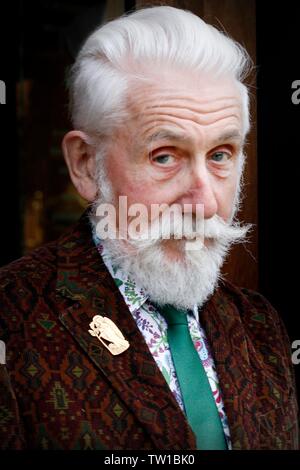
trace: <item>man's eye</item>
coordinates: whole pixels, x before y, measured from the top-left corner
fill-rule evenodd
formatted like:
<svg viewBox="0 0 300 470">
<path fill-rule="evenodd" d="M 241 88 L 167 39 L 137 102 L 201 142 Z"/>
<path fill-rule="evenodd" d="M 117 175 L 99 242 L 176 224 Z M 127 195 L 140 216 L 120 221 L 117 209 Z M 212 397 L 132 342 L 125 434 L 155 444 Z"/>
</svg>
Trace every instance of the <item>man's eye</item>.
<svg viewBox="0 0 300 470">
<path fill-rule="evenodd" d="M 226 152 L 214 152 L 216 153 L 212 154 L 211 159 L 212 160 L 217 163 L 225 163 L 229 161 L 231 157 L 231 155 Z"/>
<path fill-rule="evenodd" d="M 174 158 L 172 155 L 166 154 L 161 154 L 163 155 L 159 155 L 153 158 L 153 161 L 160 164 L 168 164 L 173 163 L 175 159 Z"/>
</svg>

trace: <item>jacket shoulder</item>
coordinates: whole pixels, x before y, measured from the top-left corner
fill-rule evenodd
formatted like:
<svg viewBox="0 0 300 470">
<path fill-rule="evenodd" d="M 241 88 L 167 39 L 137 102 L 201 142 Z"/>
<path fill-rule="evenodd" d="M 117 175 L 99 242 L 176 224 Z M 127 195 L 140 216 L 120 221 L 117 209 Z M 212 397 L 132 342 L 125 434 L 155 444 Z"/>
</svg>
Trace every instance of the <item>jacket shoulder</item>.
<svg viewBox="0 0 300 470">
<path fill-rule="evenodd" d="M 0 278 L 2 282 L 1 288 L 3 285 L 3 280 L 7 281 L 18 279 L 22 277 L 22 273 L 26 273 L 26 275 L 30 275 L 40 269 L 51 269 L 56 263 L 56 257 L 57 241 L 54 241 L 35 249 L 26 255 L 0 268 Z"/>
<path fill-rule="evenodd" d="M 265 296 L 254 290 L 242 287 L 238 287 L 226 281 L 222 286 L 229 298 L 229 303 L 234 305 L 239 313 L 239 317 L 247 337 L 268 363 L 268 367 L 288 370 L 292 371 L 291 356 L 291 342 L 286 327 L 282 318 L 275 308 Z"/>
<path fill-rule="evenodd" d="M 242 321 L 253 324 L 264 324 L 270 326 L 275 326 L 282 323 L 282 319 L 277 311 L 268 299 L 262 294 L 254 290 L 243 287 L 239 287 L 226 280 L 222 285 L 222 291 L 225 292 L 227 297 L 229 297 L 230 301 L 234 303 L 238 309 L 240 313 Z"/>
<path fill-rule="evenodd" d="M 51 290 L 49 285 L 54 285 L 57 274 L 56 251 L 57 242 L 52 242 L 36 249 L 27 255 L 12 262 L 0 269 L 0 330 L 9 325 L 14 330 L 14 326 L 19 324 L 26 319 L 29 314 L 37 304 L 40 298 L 45 296 Z"/>
</svg>

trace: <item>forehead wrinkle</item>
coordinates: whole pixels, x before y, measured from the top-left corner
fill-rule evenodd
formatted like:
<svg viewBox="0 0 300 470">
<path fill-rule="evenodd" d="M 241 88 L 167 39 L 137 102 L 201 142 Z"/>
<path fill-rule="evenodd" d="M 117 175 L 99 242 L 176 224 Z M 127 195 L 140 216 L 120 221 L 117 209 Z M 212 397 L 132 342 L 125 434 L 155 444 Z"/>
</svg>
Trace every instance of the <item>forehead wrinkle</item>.
<svg viewBox="0 0 300 470">
<path fill-rule="evenodd" d="M 226 95 L 226 91 L 217 97 L 212 92 L 210 96 L 196 97 L 189 92 L 176 89 L 174 93 L 172 89 L 167 90 L 163 89 L 149 90 L 149 93 L 145 93 L 145 89 L 139 89 L 131 99 L 131 115 L 133 127 L 139 126 L 142 144 L 142 146 L 148 145 L 160 139 L 167 138 L 183 142 L 192 141 L 185 133 L 186 124 L 199 125 L 205 127 L 216 124 L 224 120 L 235 121 L 230 124 L 239 128 L 242 122 L 240 96 L 233 96 L 232 91 Z M 177 135 L 168 135 L 160 130 L 163 125 L 164 129 L 175 126 Z M 153 136 L 148 136 L 153 129 Z M 224 140 L 220 137 L 217 142 Z M 228 135 L 226 140 L 233 136 Z M 243 138 L 239 138 L 240 143 Z"/>
<path fill-rule="evenodd" d="M 232 115 L 236 116 L 238 120 L 242 120 L 241 114 L 242 110 L 240 104 L 235 99 L 217 100 L 212 102 L 210 107 L 203 108 L 203 104 L 195 103 L 195 100 L 190 100 L 193 102 L 192 106 L 185 101 L 180 99 L 177 103 L 167 103 L 165 102 L 153 103 L 153 99 L 146 98 L 142 102 L 136 104 L 132 110 L 131 117 L 134 120 L 140 120 L 157 119 L 158 116 L 164 116 L 168 115 L 171 117 L 182 119 L 189 119 L 196 122 L 202 123 L 203 119 L 203 125 L 207 125 L 207 120 L 217 120 L 215 115 L 222 114 L 226 114 L 226 117 L 229 117 L 230 110 L 232 110 Z"/>
<path fill-rule="evenodd" d="M 223 120 L 226 120 L 234 118 L 239 123 L 241 123 L 241 116 L 237 113 L 232 112 L 231 114 L 222 115 L 218 117 L 210 115 L 209 116 L 205 115 L 201 116 L 197 113 L 191 112 L 184 110 L 185 112 L 181 115 L 176 114 L 171 112 L 173 110 L 166 110 L 165 112 L 161 112 L 158 114 L 155 113 L 142 116 L 143 120 L 142 126 L 145 127 L 154 122 L 163 121 L 164 118 L 170 120 L 171 123 L 173 119 L 176 119 L 178 125 L 178 121 L 192 123 L 197 124 L 206 127 L 218 123 Z"/>
<path fill-rule="evenodd" d="M 173 111 L 177 109 L 179 111 L 183 110 L 187 112 L 192 112 L 198 114 L 206 115 L 207 114 L 214 114 L 222 112 L 235 107 L 239 107 L 235 104 L 229 104 L 225 106 L 220 107 L 216 109 L 199 109 L 199 107 L 193 107 L 189 106 L 189 107 L 183 105 L 181 106 L 176 104 L 172 105 L 168 104 L 169 105 L 152 105 L 147 108 L 145 108 L 144 112 L 148 109 L 154 110 L 155 111 L 160 112 L 160 110 L 169 109 Z"/>
</svg>

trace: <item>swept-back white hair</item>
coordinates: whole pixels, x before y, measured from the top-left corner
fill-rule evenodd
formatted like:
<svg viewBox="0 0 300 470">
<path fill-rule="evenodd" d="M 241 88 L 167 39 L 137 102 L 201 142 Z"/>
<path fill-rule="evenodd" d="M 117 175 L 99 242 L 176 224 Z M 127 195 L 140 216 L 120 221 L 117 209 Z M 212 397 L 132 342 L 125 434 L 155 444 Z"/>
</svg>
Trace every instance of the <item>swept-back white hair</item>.
<svg viewBox="0 0 300 470">
<path fill-rule="evenodd" d="M 243 124 L 245 135 L 249 129 L 248 90 L 243 82 L 251 67 L 251 61 L 247 52 L 242 46 L 195 15 L 191 12 L 167 6 L 159 6 L 141 9 L 128 15 L 124 15 L 96 29 L 85 41 L 70 72 L 69 81 L 71 115 L 74 128 L 84 131 L 89 135 L 108 136 L 128 119 L 127 100 L 129 95 L 134 96 L 134 87 L 131 80 L 137 77 L 139 69 L 146 64 L 164 65 L 183 70 L 214 74 L 215 77 L 230 77 L 237 82 L 241 92 L 243 111 Z"/>
</svg>

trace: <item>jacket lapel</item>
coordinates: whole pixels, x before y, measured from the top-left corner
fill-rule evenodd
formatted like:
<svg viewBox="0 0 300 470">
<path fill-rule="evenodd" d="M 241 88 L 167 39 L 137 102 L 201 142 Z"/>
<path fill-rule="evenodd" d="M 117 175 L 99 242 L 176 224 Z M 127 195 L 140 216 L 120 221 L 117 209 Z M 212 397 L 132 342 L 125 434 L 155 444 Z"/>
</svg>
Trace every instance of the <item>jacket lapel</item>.
<svg viewBox="0 0 300 470">
<path fill-rule="evenodd" d="M 91 231 L 87 217 L 85 212 L 79 222 L 72 231 L 60 239 L 58 247 L 58 264 L 57 295 L 56 299 L 59 304 L 60 320 L 79 344 L 94 364 L 109 382 L 112 387 L 147 432 L 155 447 L 161 449 L 191 449 L 196 448 L 195 439 L 191 429 L 152 356 L 145 341 L 128 309 L 120 292 L 102 260 L 92 240 Z M 113 356 L 97 338 L 90 335 L 89 331 L 89 325 L 95 315 L 100 315 L 110 318 L 117 326 L 130 344 L 129 349 L 117 356 Z"/>
</svg>

